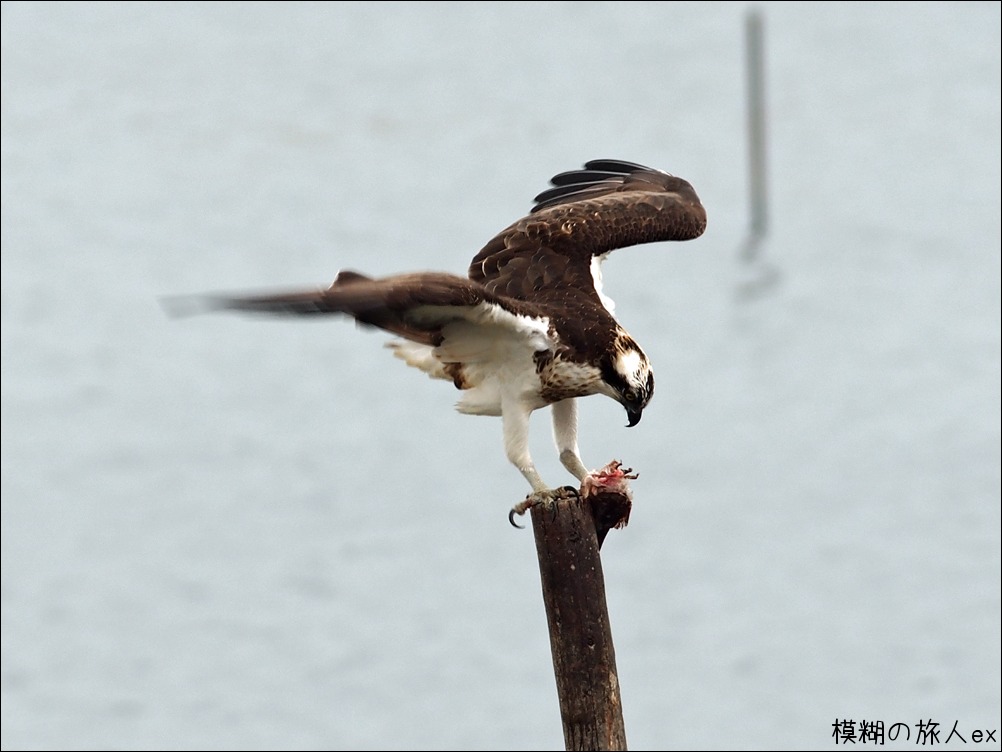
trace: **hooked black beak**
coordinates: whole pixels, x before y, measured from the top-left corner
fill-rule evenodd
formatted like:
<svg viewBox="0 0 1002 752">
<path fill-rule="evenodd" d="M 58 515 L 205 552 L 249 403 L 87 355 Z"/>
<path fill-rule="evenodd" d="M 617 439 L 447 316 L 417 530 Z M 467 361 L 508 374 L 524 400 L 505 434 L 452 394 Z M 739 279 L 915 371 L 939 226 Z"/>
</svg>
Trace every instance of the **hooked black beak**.
<svg viewBox="0 0 1002 752">
<path fill-rule="evenodd" d="M 635 409 L 628 406 L 626 409 L 628 417 L 628 423 L 627 427 L 632 427 L 636 425 L 640 422 L 642 415 L 642 408 L 637 408 Z"/>
</svg>

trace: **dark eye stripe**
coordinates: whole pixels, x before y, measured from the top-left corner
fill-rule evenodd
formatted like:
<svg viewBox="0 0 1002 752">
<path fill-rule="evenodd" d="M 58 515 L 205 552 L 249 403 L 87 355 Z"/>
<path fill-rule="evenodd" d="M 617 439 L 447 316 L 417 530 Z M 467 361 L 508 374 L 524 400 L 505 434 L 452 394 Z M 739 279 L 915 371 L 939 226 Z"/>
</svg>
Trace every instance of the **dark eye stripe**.
<svg viewBox="0 0 1002 752">
<path fill-rule="evenodd" d="M 614 368 L 610 362 L 603 362 L 601 368 L 604 380 L 619 391 L 622 392 L 629 388 L 629 385 L 623 376 Z"/>
</svg>

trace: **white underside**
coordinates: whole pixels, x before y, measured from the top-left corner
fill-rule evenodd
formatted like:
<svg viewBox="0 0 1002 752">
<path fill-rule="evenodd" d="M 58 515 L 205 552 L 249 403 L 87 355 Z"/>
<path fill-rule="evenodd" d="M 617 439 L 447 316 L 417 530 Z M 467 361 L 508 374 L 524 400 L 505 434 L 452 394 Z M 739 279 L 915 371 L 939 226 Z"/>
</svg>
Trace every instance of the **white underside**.
<svg viewBox="0 0 1002 752">
<path fill-rule="evenodd" d="M 390 344 L 397 357 L 435 378 L 453 380 L 444 367 L 449 363 L 462 363 L 464 379 L 467 385 L 456 406 L 460 412 L 468 414 L 500 416 L 504 402 L 512 401 L 522 405 L 529 411 L 545 406 L 539 395 L 539 381 L 533 357 L 536 352 L 552 348 L 554 344 L 548 335 L 548 320 L 516 316 L 495 305 L 484 303 L 477 307 L 463 310 L 469 311 L 465 318 L 451 321 L 443 327 L 444 341 L 438 348 L 408 341 L 396 341 Z"/>
</svg>

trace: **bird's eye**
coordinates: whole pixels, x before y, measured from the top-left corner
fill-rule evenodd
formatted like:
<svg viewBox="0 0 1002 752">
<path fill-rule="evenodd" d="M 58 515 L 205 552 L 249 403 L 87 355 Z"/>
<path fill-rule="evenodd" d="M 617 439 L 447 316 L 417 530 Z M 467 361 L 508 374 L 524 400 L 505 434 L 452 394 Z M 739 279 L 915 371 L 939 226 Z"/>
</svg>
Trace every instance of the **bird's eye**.
<svg viewBox="0 0 1002 752">
<path fill-rule="evenodd" d="M 623 396 L 625 400 L 629 402 L 633 402 L 637 400 L 637 394 L 634 389 L 630 388 L 625 391 Z"/>
</svg>

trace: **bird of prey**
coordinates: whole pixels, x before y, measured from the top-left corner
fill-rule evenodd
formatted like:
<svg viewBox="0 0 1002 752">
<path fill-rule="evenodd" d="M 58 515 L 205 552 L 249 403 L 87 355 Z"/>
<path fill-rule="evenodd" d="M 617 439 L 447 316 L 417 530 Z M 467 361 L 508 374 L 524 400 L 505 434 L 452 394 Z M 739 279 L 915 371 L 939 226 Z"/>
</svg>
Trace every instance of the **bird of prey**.
<svg viewBox="0 0 1002 752">
<path fill-rule="evenodd" d="M 620 160 L 593 160 L 578 170 L 560 173 L 551 179 L 551 187 L 536 196 L 530 213 L 497 234 L 473 258 L 466 277 L 440 272 L 420 272 L 373 278 L 354 271 L 341 271 L 329 287 L 308 291 L 252 295 L 211 295 L 188 299 L 183 311 L 220 310 L 289 315 L 343 314 L 399 337 L 389 344 L 398 358 L 433 377 L 450 381 L 462 392 L 456 408 L 465 414 L 501 416 L 505 455 L 531 485 L 530 499 L 544 500 L 559 494 L 541 478 L 529 453 L 529 421 L 532 411 L 551 406 L 554 438 L 562 465 L 581 482 L 592 476 L 580 457 L 577 439 L 577 398 L 601 393 L 625 407 L 629 426 L 636 426 L 654 391 L 654 375 L 647 355 L 613 316 L 613 301 L 602 292 L 601 264 L 612 250 L 645 243 L 694 239 L 705 231 L 706 213 L 693 187 L 685 180 L 662 171 Z"/>
</svg>

